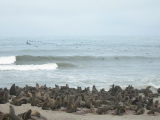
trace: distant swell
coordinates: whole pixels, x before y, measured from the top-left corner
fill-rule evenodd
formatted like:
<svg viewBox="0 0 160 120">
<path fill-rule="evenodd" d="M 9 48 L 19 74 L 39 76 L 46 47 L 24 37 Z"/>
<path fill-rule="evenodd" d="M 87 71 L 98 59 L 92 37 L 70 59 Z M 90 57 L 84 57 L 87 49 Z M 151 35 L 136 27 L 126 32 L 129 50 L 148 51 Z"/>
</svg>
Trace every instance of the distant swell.
<svg viewBox="0 0 160 120">
<path fill-rule="evenodd" d="M 134 59 L 140 60 L 155 59 L 153 60 L 157 59 L 160 60 L 160 58 L 158 57 L 154 57 L 138 56 L 34 56 L 24 55 L 22 56 L 16 56 L 16 63 L 35 62 L 42 62 L 46 61 L 50 62 L 57 61 L 66 61 L 64 62 L 69 61 L 69 62 L 72 61 L 86 61 L 101 60 L 136 60 Z"/>
<path fill-rule="evenodd" d="M 58 67 L 57 64 L 53 63 L 49 63 L 51 64 L 36 65 L 0 65 L 0 71 L 6 71 L 13 70 L 22 71 L 37 70 L 54 70 Z"/>
</svg>

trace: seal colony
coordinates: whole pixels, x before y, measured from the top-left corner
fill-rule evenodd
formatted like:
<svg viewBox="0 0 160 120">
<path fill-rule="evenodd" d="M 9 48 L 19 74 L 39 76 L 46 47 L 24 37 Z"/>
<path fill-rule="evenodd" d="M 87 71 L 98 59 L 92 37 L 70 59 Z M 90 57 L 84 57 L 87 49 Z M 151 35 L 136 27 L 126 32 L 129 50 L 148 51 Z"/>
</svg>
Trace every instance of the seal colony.
<svg viewBox="0 0 160 120">
<path fill-rule="evenodd" d="M 160 88 L 157 89 L 157 93 L 153 93 L 150 89 L 150 85 L 144 89 L 137 89 L 130 85 L 123 90 L 120 86 L 112 85 L 108 91 L 103 90 L 102 88 L 99 92 L 94 84 L 91 91 L 88 87 L 84 89 L 80 87 L 75 88 L 71 88 L 67 85 L 65 86 L 61 86 L 55 85 L 55 88 L 50 88 L 45 85 L 41 86 L 37 83 L 35 87 L 30 86 L 26 86 L 22 88 L 19 87 L 14 84 L 9 89 L 5 88 L 0 88 L 0 104 L 4 104 L 8 102 L 12 105 L 9 106 L 9 113 L 0 112 L 0 120 L 10 120 L 8 119 L 15 120 L 46 120 L 46 118 L 41 115 L 38 111 L 34 111 L 30 109 L 23 113 L 16 115 L 15 111 L 13 106 L 20 106 L 23 104 L 31 104 L 31 106 L 35 106 L 39 107 L 43 110 L 62 111 L 79 115 L 81 115 L 89 113 L 101 115 L 104 114 L 121 115 L 120 116 L 129 114 L 140 115 L 147 111 L 147 115 L 159 115 L 160 111 L 160 107 L 158 98 L 160 95 Z"/>
</svg>

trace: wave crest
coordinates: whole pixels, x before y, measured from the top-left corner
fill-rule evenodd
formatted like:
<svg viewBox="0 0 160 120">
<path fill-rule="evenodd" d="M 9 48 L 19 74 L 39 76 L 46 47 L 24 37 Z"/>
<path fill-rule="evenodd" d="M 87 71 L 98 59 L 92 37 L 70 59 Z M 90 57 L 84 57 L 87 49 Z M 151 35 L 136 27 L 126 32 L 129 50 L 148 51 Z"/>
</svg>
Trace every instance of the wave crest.
<svg viewBox="0 0 160 120">
<path fill-rule="evenodd" d="M 38 70 L 54 70 L 59 66 L 57 64 L 53 63 L 49 63 L 49 64 L 35 65 L 0 65 L 0 70 L 3 71 L 15 70 L 19 71 L 23 71 Z"/>
<path fill-rule="evenodd" d="M 12 64 L 16 61 L 16 57 L 14 56 L 11 56 L 7 57 L 0 57 L 0 64 L 4 64 L 2 65 L 8 64 Z"/>
</svg>

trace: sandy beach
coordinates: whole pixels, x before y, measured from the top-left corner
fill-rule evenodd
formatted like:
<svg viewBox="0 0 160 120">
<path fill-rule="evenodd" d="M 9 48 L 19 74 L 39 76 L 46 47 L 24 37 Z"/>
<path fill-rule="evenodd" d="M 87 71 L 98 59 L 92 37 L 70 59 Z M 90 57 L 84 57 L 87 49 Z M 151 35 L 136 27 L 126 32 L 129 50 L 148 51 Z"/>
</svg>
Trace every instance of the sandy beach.
<svg viewBox="0 0 160 120">
<path fill-rule="evenodd" d="M 19 114 L 25 112 L 30 109 L 32 110 L 36 110 L 38 111 L 49 120 L 158 120 L 160 119 L 160 115 L 158 114 L 155 116 L 151 116 L 146 114 L 148 113 L 146 112 L 142 115 L 135 115 L 131 114 L 120 116 L 107 114 L 103 115 L 96 115 L 92 113 L 90 113 L 82 115 L 76 115 L 73 113 L 67 113 L 63 111 L 58 111 L 44 110 L 40 109 L 42 108 L 37 107 L 33 107 L 29 104 L 24 104 L 21 106 L 14 106 L 16 114 Z M 8 103 L 6 104 L 0 104 L 0 111 L 4 111 L 2 112 L 7 113 L 9 112 L 9 106 L 10 104 Z"/>
</svg>

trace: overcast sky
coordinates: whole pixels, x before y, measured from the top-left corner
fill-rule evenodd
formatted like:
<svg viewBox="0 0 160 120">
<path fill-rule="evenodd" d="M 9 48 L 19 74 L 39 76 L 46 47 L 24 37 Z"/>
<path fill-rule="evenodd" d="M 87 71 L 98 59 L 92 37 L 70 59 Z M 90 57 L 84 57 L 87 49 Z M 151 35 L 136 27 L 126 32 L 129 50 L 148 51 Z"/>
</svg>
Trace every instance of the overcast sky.
<svg viewBox="0 0 160 120">
<path fill-rule="evenodd" d="M 70 36 L 75 35 L 109 35 L 140 35 L 145 36 L 143 35 L 160 36 L 160 0 L 0 0 L 0 36 L 43 36 L 66 35 Z"/>
</svg>

